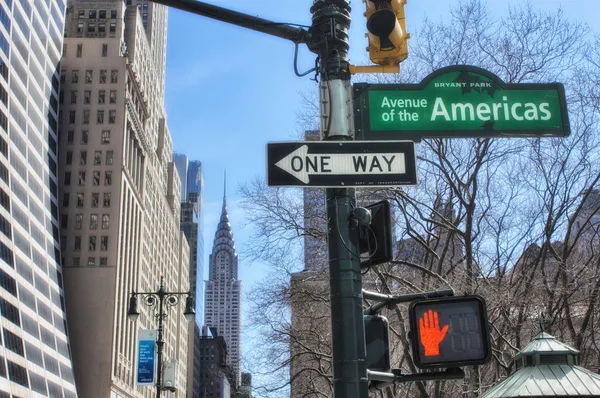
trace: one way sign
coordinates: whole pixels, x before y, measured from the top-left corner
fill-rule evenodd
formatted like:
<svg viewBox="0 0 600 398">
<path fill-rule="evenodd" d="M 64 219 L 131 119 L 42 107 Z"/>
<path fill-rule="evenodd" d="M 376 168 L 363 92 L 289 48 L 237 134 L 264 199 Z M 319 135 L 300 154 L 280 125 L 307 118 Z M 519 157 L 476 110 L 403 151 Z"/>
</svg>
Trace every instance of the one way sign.
<svg viewBox="0 0 600 398">
<path fill-rule="evenodd" d="M 417 184 L 414 141 L 297 141 L 295 142 L 275 142 L 267 144 L 267 181 L 269 186 L 328 187 L 387 187 L 413 185 Z"/>
</svg>

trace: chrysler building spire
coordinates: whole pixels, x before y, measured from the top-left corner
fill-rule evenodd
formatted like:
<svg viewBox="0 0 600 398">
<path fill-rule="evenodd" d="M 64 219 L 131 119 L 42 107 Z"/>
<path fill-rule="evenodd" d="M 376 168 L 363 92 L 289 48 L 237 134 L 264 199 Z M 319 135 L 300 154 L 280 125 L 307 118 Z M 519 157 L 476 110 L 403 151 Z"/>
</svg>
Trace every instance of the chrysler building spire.
<svg viewBox="0 0 600 398">
<path fill-rule="evenodd" d="M 215 234 L 212 251 L 209 258 L 209 278 L 206 282 L 205 297 L 205 321 L 208 326 L 216 328 L 218 335 L 223 336 L 227 345 L 228 356 L 227 362 L 233 371 L 233 383 L 238 387 L 240 382 L 241 348 L 241 282 L 238 278 L 238 256 L 235 248 L 233 234 L 227 211 L 226 192 L 226 174 L 224 180 L 224 192 L 222 210 Z"/>
</svg>

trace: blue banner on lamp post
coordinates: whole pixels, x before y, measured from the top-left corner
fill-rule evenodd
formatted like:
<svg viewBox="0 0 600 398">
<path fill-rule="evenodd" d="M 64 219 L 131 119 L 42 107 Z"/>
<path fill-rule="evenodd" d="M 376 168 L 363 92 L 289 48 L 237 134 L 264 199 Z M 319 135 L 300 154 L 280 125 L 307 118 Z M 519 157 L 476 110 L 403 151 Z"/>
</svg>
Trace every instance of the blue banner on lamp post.
<svg viewBox="0 0 600 398">
<path fill-rule="evenodd" d="M 138 331 L 138 352 L 136 364 L 136 385 L 153 385 L 155 381 L 155 364 L 156 330 L 142 330 L 144 329 Z"/>
</svg>

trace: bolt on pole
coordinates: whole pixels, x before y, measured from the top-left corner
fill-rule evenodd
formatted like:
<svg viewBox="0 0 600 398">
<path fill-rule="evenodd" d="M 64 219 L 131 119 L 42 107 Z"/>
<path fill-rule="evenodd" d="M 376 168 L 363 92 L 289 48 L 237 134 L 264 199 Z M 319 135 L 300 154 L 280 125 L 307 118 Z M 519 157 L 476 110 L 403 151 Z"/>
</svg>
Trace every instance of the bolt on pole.
<svg viewBox="0 0 600 398">
<path fill-rule="evenodd" d="M 330 283 L 331 325 L 333 380 L 334 398 L 368 398 L 368 384 L 366 362 L 366 353 L 362 301 L 362 284 L 360 264 L 358 252 L 358 225 L 352 221 L 350 216 L 355 203 L 355 189 L 326 189 L 326 203 L 328 227 L 329 277 Z M 313 15 L 308 47 L 319 55 L 321 80 L 320 87 L 321 132 L 323 140 L 336 141 L 352 140 L 350 67 L 347 56 L 349 47 L 348 40 L 348 31 L 350 24 L 350 7 L 348 0 L 315 0 L 311 10 Z"/>
</svg>

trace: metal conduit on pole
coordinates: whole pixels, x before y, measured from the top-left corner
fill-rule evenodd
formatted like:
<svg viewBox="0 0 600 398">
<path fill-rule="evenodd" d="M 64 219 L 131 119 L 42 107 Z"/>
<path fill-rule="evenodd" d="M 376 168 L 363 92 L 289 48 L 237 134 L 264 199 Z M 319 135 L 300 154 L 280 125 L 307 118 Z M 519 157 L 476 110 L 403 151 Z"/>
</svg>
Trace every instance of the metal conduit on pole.
<svg viewBox="0 0 600 398">
<path fill-rule="evenodd" d="M 358 253 L 358 226 L 351 218 L 351 212 L 355 205 L 355 189 L 326 189 L 326 203 L 328 227 L 328 239 L 332 345 L 333 389 L 335 398 L 368 398 L 368 384 L 366 362 L 366 352 L 362 303 L 362 284 L 360 264 Z M 322 139 L 332 141 L 343 141 L 352 140 L 350 68 L 347 55 L 349 49 L 348 38 L 348 30 L 350 26 L 350 6 L 347 0 L 315 0 L 311 9 L 312 17 L 312 25 L 309 31 L 311 39 L 308 43 L 310 50 L 319 54 L 321 81 L 319 86 L 321 127 Z"/>
</svg>

